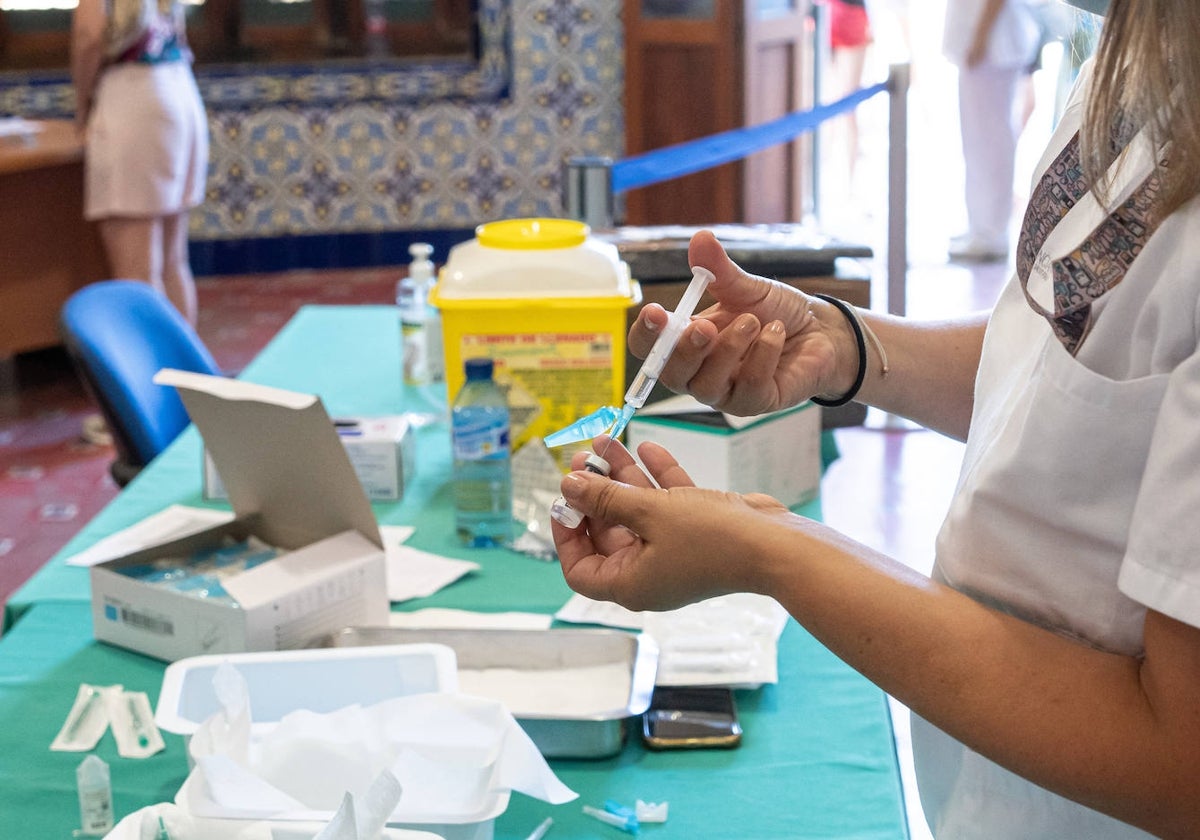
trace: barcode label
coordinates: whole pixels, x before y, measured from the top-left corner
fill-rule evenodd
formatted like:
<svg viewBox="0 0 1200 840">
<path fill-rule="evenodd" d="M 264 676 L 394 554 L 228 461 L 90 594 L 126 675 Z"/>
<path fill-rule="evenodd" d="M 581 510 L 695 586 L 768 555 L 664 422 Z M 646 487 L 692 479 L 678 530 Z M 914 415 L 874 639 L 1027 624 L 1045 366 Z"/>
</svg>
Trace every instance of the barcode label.
<svg viewBox="0 0 1200 840">
<path fill-rule="evenodd" d="M 175 632 L 173 622 L 161 617 L 138 612 L 127 608 L 121 608 L 120 615 L 122 621 L 136 628 L 161 635 L 173 636 Z"/>
</svg>

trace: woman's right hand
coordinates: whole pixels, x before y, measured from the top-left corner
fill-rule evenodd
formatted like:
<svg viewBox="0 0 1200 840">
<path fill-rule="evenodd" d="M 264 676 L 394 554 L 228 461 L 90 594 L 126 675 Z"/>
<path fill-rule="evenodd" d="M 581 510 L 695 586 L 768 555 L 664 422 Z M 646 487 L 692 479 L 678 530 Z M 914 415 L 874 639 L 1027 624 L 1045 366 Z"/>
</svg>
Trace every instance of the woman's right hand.
<svg viewBox="0 0 1200 840">
<path fill-rule="evenodd" d="M 729 258 L 723 247 L 709 230 L 695 233 L 689 246 L 689 265 L 707 267 L 715 276 L 708 290 L 719 302 L 697 315 L 686 329 L 658 380 L 673 391 L 690 394 L 704 404 L 734 415 L 750 416 L 793 406 L 815 395 L 839 396 L 850 389 L 859 363 L 854 338 L 843 316 L 830 304 L 811 297 L 790 286 L 745 272 Z M 643 308 L 628 335 L 629 350 L 641 359 L 646 357 L 667 319 L 667 312 L 654 303 Z"/>
</svg>

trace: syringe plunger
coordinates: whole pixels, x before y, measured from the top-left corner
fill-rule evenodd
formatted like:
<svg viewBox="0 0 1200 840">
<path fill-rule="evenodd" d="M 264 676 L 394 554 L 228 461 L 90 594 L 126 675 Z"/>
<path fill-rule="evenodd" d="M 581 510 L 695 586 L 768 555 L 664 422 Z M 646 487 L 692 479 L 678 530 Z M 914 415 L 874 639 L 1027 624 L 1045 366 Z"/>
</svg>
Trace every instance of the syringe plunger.
<svg viewBox="0 0 1200 840">
<path fill-rule="evenodd" d="M 647 356 L 625 397 L 626 406 L 642 407 L 690 320 L 705 290 L 715 277 L 710 270 L 696 265 L 692 270 L 692 279 L 675 310 L 668 314 L 668 321 Z"/>
</svg>

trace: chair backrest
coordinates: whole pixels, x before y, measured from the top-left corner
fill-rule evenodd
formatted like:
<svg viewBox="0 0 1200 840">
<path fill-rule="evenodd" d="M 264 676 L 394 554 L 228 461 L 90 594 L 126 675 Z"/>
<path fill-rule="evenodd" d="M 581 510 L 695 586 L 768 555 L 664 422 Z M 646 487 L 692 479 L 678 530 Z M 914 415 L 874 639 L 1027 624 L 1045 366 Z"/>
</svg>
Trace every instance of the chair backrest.
<svg viewBox="0 0 1200 840">
<path fill-rule="evenodd" d="M 164 367 L 217 375 L 221 372 L 200 337 L 162 293 L 142 281 L 112 280 L 90 284 L 73 294 L 63 306 L 60 322 L 67 350 L 109 424 L 119 456 L 135 467 L 144 466 L 176 438 L 189 422 L 188 414 L 174 388 L 153 383 L 152 376 Z"/>
</svg>

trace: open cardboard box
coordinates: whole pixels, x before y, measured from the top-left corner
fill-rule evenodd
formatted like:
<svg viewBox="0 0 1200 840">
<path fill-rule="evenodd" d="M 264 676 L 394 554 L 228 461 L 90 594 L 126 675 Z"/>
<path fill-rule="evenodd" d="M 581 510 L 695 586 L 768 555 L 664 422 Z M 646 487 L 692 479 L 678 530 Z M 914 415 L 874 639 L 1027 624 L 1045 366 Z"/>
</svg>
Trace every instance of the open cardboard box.
<svg viewBox="0 0 1200 840">
<path fill-rule="evenodd" d="M 379 417 L 339 417 L 333 419 L 334 426 L 369 499 L 373 501 L 395 501 L 402 498 L 406 487 L 411 484 L 415 470 L 415 434 L 406 415 L 392 415 Z M 227 499 L 227 492 L 211 456 L 206 451 L 203 460 L 203 494 L 206 499 Z"/>
<path fill-rule="evenodd" d="M 155 376 L 155 383 L 176 387 L 223 479 L 236 517 L 229 522 L 91 567 L 93 626 L 97 639 L 169 661 L 200 654 L 300 648 L 347 626 L 386 623 L 389 609 L 382 544 L 374 514 L 334 426 L 318 397 L 224 378 L 165 369 Z M 218 545 L 228 536 L 241 540 L 252 535 L 283 551 L 277 558 L 223 580 L 224 588 L 236 603 L 197 597 L 140 580 L 122 571 Z"/>
<path fill-rule="evenodd" d="M 809 402 L 785 410 L 753 417 L 738 417 L 721 413 L 686 395 L 680 395 L 647 405 L 636 413 L 626 428 L 627 446 L 633 452 L 644 441 L 652 441 L 667 448 L 698 486 L 739 493 L 762 492 L 790 507 L 810 500 L 818 494 L 822 470 L 821 445 L 821 407 Z"/>
</svg>

